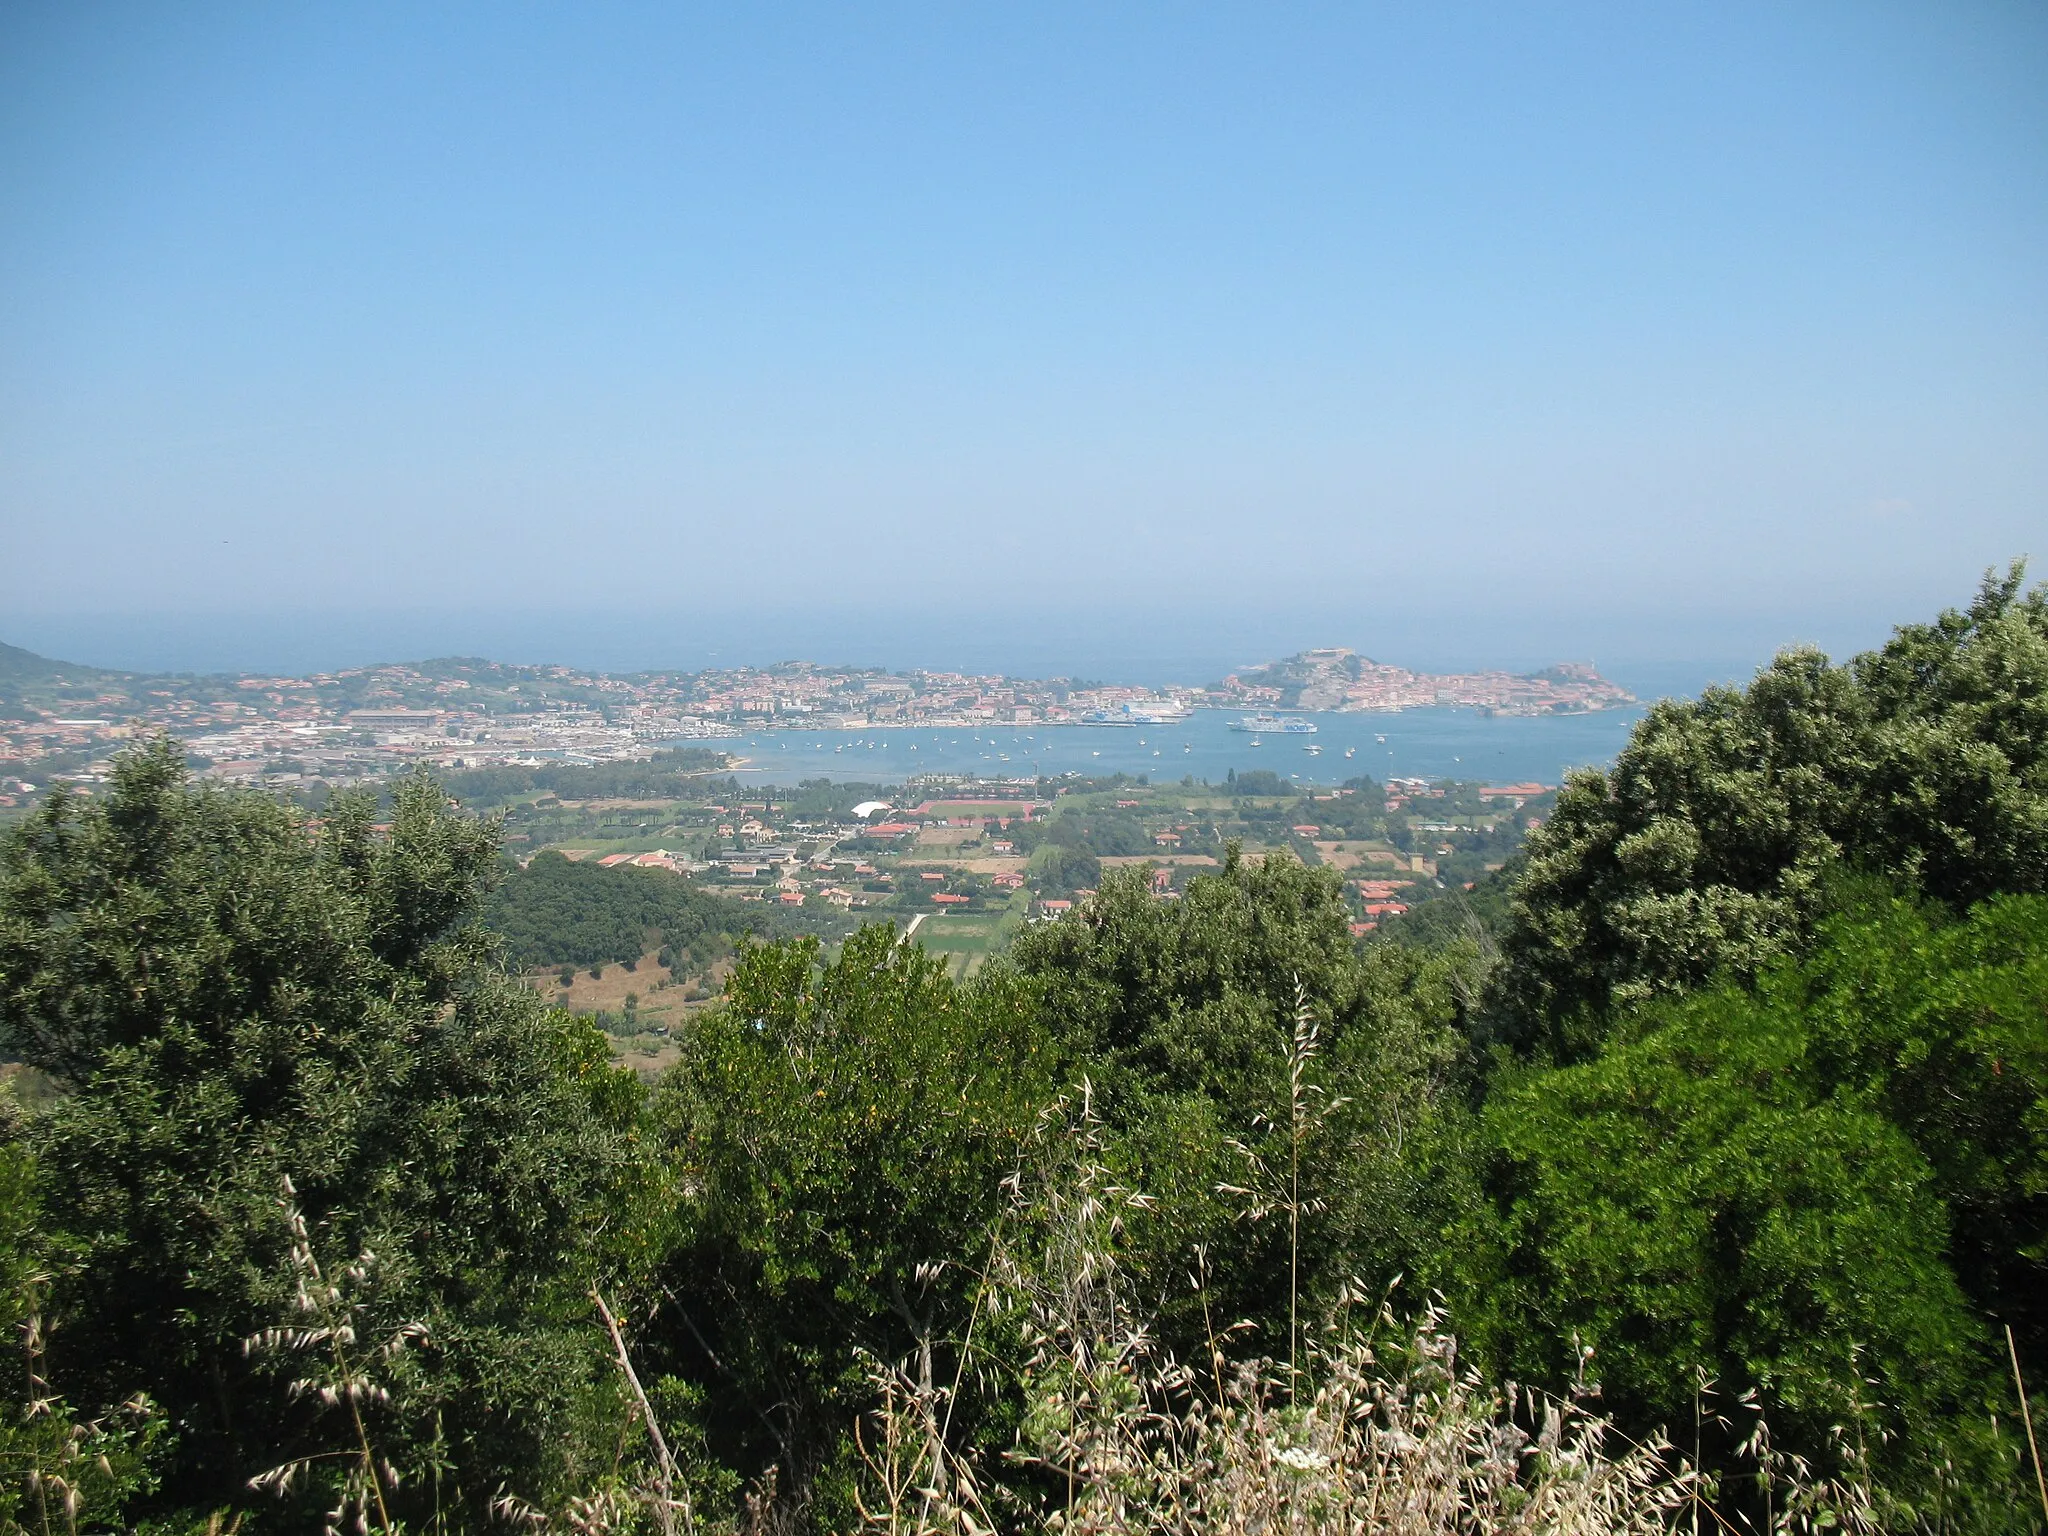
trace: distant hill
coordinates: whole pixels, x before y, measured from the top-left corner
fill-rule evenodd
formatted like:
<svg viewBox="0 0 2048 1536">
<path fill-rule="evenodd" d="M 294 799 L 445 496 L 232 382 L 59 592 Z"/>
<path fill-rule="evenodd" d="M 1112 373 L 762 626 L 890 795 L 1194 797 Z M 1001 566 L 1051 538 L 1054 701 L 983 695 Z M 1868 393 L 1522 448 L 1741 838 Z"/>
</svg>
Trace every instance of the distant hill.
<svg viewBox="0 0 2048 1536">
<path fill-rule="evenodd" d="M 51 659 L 19 647 L 0 643 L 0 682 L 24 683 L 50 680 L 60 677 L 86 679 L 128 675 L 83 665 Z"/>
<path fill-rule="evenodd" d="M 42 712 L 57 710 L 104 712 L 108 700 L 124 713 L 135 707 L 137 690 L 131 686 L 138 675 L 49 658 L 17 646 L 0 643 L 0 720 L 27 720 Z"/>
</svg>

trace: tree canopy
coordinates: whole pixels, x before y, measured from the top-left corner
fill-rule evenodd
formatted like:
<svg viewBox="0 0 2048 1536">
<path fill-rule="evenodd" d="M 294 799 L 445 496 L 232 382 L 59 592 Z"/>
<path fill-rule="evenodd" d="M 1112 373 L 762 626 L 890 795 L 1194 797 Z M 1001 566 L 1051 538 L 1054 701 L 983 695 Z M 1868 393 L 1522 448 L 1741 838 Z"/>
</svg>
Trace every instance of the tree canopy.
<svg viewBox="0 0 2048 1536">
<path fill-rule="evenodd" d="M 1560 1488 L 1603 1489 L 1591 1529 L 1955 1531 L 2037 1530 L 2015 1371 L 2039 1394 L 2048 1362 L 2048 597 L 2012 574 L 1846 666 L 1788 651 L 1749 684 L 1651 710 L 1610 772 L 1574 776 L 1525 858 L 1361 937 L 1337 872 L 1288 853 L 1288 804 L 1273 806 L 1268 847 L 1156 890 L 1148 867 L 1099 868 L 1138 822 L 1080 804 L 1023 831 L 1038 881 L 1100 884 L 1061 920 L 1034 922 L 968 979 L 883 925 L 845 940 L 760 939 L 747 913 L 666 872 L 503 857 L 500 833 L 424 774 L 308 812 L 262 792 L 195 783 L 167 741 L 128 751 L 93 797 L 60 791 L 0 840 L 0 1045 L 42 1091 L 0 1101 L 0 1320 L 22 1344 L 21 1401 L 0 1418 L 0 1531 L 73 1520 L 79 1530 L 693 1530 L 785 1533 L 1207 1529 L 1196 1508 L 1307 1528 L 1421 1446 L 1465 1480 L 1432 1531 L 1528 1529 Z M 675 1065 L 650 1085 L 611 1064 L 606 1039 L 500 969 L 734 946 L 723 997 L 673 1014 Z M 1398 835 L 1371 799 L 1327 819 Z M 848 786 L 800 789 L 831 816 Z"/>
<path fill-rule="evenodd" d="M 612 1384 L 577 1306 L 585 1286 L 630 1264 L 649 1239 L 639 1090 L 609 1065 L 601 1036 L 492 974 L 489 942 L 469 921 L 497 859 L 493 826 L 455 815 L 430 779 L 401 787 L 388 834 L 374 831 L 369 797 L 339 798 L 318 827 L 265 796 L 191 786 L 176 751 L 162 743 L 122 759 L 104 797 L 55 796 L 9 839 L 0 862 L 0 1024 L 12 1049 L 64 1083 L 62 1096 L 18 1127 L 59 1264 L 48 1304 L 55 1362 L 76 1401 L 116 1404 L 145 1382 L 179 1447 L 162 1498 L 203 1507 L 242 1503 L 250 1475 L 326 1448 L 337 1431 L 330 1414 L 291 1391 L 292 1363 L 245 1354 L 244 1340 L 289 1320 L 298 1284 L 281 1196 L 288 1179 L 319 1263 L 343 1271 L 364 1254 L 362 1332 L 418 1326 L 418 1344 L 392 1366 L 408 1380 L 383 1431 L 410 1488 L 481 1514 L 507 1478 L 539 1494 L 589 1471 L 577 1422 Z"/>
<path fill-rule="evenodd" d="M 485 901 L 482 914 L 490 930 L 504 941 L 507 957 L 518 966 L 586 964 L 634 960 L 654 948 L 723 950 L 739 936 L 764 932 L 767 919 L 736 902 L 709 895 L 669 870 L 628 866 L 601 867 L 545 850 L 522 867 L 509 867 Z"/>
<path fill-rule="evenodd" d="M 2023 593 L 2020 566 L 1987 579 L 1970 609 L 1899 629 L 1883 648 L 1836 667 L 1814 650 L 1784 652 L 1745 689 L 1711 688 L 1697 701 L 1665 701 L 1649 712 L 1610 771 L 1574 774 L 1548 823 L 1531 838 L 1505 933 L 1495 1020 L 1502 1037 L 1569 1061 L 1594 1048 L 1616 1009 L 1704 984 L 1723 972 L 1749 976 L 1798 948 L 1824 906 L 1829 874 L 1843 866 L 1884 873 L 1958 909 L 1994 893 L 2048 890 L 2048 587 Z"/>
</svg>

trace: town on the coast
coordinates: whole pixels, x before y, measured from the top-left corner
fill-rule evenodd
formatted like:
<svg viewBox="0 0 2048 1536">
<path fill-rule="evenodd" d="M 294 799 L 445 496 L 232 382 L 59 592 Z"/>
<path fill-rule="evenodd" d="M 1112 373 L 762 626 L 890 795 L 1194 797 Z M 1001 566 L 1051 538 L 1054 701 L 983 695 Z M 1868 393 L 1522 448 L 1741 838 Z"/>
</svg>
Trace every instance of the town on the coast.
<svg viewBox="0 0 2048 1536">
<path fill-rule="evenodd" d="M 1221 784 L 1168 773 L 1048 772 L 993 759 L 981 773 L 925 772 L 866 753 L 859 770 L 767 785 L 745 754 L 777 732 L 859 731 L 868 747 L 890 730 L 1003 731 L 1161 727 L 1210 709 L 1257 743 L 1316 730 L 1316 713 L 1451 707 L 1498 714 L 1586 713 L 1635 701 L 1588 667 L 1428 675 L 1331 648 L 1241 670 L 1205 686 L 1169 687 L 805 664 L 627 675 L 462 658 L 335 670 L 302 677 L 149 675 L 88 668 L 11 649 L 0 653 L 0 820 L 22 818 L 57 785 L 91 798 L 125 745 L 168 734 L 201 779 L 284 795 L 316 814 L 332 794 L 362 787 L 384 794 L 399 774 L 427 768 L 465 808 L 501 818 L 508 870 L 488 919 L 532 984 L 570 1009 L 599 1017 L 621 1053 L 659 1065 L 671 1025 L 716 997 L 744 936 L 797 932 L 837 941 L 863 922 L 890 921 L 966 975 L 1032 923 L 1057 919 L 1091 896 L 1108 871 L 1141 866 L 1158 900 L 1176 901 L 1189 879 L 1234 857 L 1288 856 L 1338 872 L 1358 938 L 1445 894 L 1468 892 L 1505 863 L 1555 802 L 1554 784 L 1371 776 L 1334 754 L 1321 783 L 1275 767 L 1231 771 Z M 697 914 L 653 925 L 666 933 L 701 925 L 699 943 L 642 942 L 644 920 L 618 916 L 650 908 Z"/>
<path fill-rule="evenodd" d="M 52 661 L 9 646 L 0 649 L 0 809 L 35 792 L 23 786 L 58 773 L 87 787 L 105 771 L 107 754 L 136 736 L 169 732 L 206 777 L 283 786 L 380 778 L 420 763 L 444 771 L 498 766 L 645 760 L 663 743 L 714 741 L 758 730 L 1147 726 L 1173 723 L 1200 709 L 1230 711 L 1243 728 L 1285 730 L 1288 713 L 1453 707 L 1504 715 L 1580 713 L 1633 704 L 1632 695 L 1585 665 L 1564 664 L 1526 675 L 1499 670 L 1435 675 L 1373 661 L 1347 649 L 1321 649 L 1238 671 L 1206 685 L 1162 686 L 789 663 L 774 666 L 615 675 L 558 665 L 522 666 L 466 657 L 342 669 L 303 676 L 138 674 Z"/>
</svg>

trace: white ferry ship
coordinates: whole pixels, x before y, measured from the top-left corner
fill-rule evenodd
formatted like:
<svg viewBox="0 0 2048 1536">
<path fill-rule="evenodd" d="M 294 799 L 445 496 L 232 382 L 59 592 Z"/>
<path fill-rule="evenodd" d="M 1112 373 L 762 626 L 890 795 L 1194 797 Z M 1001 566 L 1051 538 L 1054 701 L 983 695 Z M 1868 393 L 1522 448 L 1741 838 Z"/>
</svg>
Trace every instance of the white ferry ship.
<svg viewBox="0 0 2048 1536">
<path fill-rule="evenodd" d="M 1230 730 L 1257 734 L 1304 735 L 1315 734 L 1319 727 L 1312 721 L 1297 717 L 1283 718 L 1269 714 L 1259 714 L 1240 718 L 1230 723 Z"/>
</svg>

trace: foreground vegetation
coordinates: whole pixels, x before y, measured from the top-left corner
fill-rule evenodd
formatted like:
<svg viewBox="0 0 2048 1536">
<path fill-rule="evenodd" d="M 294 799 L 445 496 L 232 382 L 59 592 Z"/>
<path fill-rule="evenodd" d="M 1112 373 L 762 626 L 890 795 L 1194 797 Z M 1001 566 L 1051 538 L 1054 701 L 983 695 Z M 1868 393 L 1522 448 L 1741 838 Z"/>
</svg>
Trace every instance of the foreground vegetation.
<svg viewBox="0 0 2048 1536">
<path fill-rule="evenodd" d="M 258 794 L 197 787 L 166 744 L 132 753 L 99 797 L 53 796 L 0 855 L 0 1030 L 34 1082 L 0 1124 L 0 1304 L 23 1352 L 0 1432 L 0 1529 L 158 1530 L 1389 1531 L 2030 1530 L 2048 1520 L 2018 1389 L 2048 1378 L 2048 595 L 2014 575 L 1846 668 L 1788 653 L 1750 686 L 1655 710 L 1611 772 L 1576 778 L 1522 860 L 1443 919 L 1355 941 L 1337 871 L 1233 853 L 1162 901 L 1142 869 L 1111 871 L 1075 916 L 1031 928 L 969 980 L 880 925 L 827 952 L 813 939 L 744 943 L 718 1004 L 691 1015 L 677 1064 L 651 1086 L 614 1067 L 596 1029 L 522 988 L 478 918 L 502 874 L 498 832 L 420 777 L 394 803 L 338 795 L 318 818 Z M 731 936 L 718 913 L 657 889 L 619 918 L 563 863 L 536 876 L 593 957 L 654 928 L 680 954 Z"/>
</svg>

